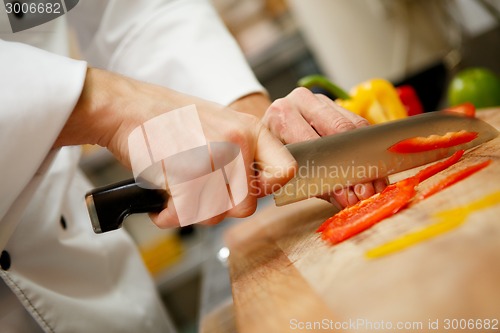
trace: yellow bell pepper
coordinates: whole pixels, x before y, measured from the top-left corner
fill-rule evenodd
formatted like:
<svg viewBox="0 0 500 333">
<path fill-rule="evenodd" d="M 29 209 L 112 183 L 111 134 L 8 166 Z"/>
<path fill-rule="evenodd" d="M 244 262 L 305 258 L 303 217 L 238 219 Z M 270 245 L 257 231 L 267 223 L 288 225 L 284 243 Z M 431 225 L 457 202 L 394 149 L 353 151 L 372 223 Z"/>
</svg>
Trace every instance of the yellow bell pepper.
<svg viewBox="0 0 500 333">
<path fill-rule="evenodd" d="M 309 88 L 313 86 L 319 86 L 326 89 L 339 98 L 335 101 L 342 107 L 367 119 L 370 123 L 375 124 L 407 117 L 407 112 L 398 95 L 397 91 L 391 83 L 383 79 L 374 79 L 366 81 L 352 88 L 349 94 L 345 93 L 342 89 L 329 81 L 325 77 L 318 75 L 314 75 L 303 78 L 299 81 L 299 85 Z"/>
<path fill-rule="evenodd" d="M 355 86 L 350 93 L 351 98 L 346 100 L 342 99 L 335 100 L 340 106 L 365 118 L 372 124 L 382 123 L 388 121 L 400 119 L 407 117 L 407 113 L 393 85 L 389 82 L 383 79 L 372 79 Z"/>
</svg>

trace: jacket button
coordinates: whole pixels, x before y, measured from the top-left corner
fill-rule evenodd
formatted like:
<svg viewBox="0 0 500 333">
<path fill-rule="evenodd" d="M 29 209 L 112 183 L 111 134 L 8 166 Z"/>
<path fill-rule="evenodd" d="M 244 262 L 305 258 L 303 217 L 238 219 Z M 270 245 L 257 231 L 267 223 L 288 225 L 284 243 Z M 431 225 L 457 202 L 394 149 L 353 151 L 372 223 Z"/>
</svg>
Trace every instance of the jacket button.
<svg viewBox="0 0 500 333">
<path fill-rule="evenodd" d="M 64 216 L 61 216 L 60 222 L 61 226 L 64 230 L 67 229 L 67 224 L 65 219 Z"/>
<path fill-rule="evenodd" d="M 6 251 L 2 251 L 1 255 L 0 256 L 0 267 L 5 271 L 9 269 L 11 265 L 11 259 L 9 253 Z"/>
</svg>

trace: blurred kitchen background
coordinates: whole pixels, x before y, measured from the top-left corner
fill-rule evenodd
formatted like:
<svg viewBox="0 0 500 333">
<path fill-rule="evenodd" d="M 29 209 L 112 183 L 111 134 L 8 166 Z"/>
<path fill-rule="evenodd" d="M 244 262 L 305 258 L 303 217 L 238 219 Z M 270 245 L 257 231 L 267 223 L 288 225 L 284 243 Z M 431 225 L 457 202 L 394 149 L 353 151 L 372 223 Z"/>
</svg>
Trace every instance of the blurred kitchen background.
<svg viewBox="0 0 500 333">
<path fill-rule="evenodd" d="M 227 26 L 238 42 L 261 83 L 266 87 L 272 99 L 284 96 L 295 88 L 298 79 L 310 74 L 323 74 L 346 90 L 367 79 L 378 77 L 387 79 L 396 84 L 410 83 L 416 90 L 427 112 L 446 105 L 446 87 L 452 75 L 462 68 L 473 66 L 485 66 L 500 75 L 500 1 L 494 0 L 212 0 Z M 228 252 L 222 238 L 224 231 L 238 220 L 228 220 L 215 227 L 194 226 L 171 230 L 160 230 L 151 223 L 145 214 L 128 217 L 125 226 L 139 246 L 146 264 L 155 278 L 162 297 L 179 332 L 235 332 L 231 311 L 231 290 L 227 265 Z M 85 147 L 81 166 L 97 187 L 131 177 L 131 173 L 116 163 L 109 153 L 96 147 Z M 259 209 L 272 203 L 272 199 L 266 198 L 259 203 Z"/>
</svg>

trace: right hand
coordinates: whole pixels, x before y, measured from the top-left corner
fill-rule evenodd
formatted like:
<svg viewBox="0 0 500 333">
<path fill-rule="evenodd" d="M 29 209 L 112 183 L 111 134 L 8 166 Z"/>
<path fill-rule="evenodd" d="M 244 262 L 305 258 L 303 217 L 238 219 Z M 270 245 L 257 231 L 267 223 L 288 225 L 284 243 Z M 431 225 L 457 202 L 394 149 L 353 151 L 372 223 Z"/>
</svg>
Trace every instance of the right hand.
<svg viewBox="0 0 500 333">
<path fill-rule="evenodd" d="M 203 223 L 211 224 L 219 222 L 226 216 L 239 217 L 249 216 L 255 211 L 257 198 L 269 194 L 292 177 L 296 167 L 296 162 L 280 141 L 271 134 L 255 117 L 234 111 L 223 106 L 161 87 L 137 81 L 104 71 L 89 68 L 82 93 L 77 105 L 65 125 L 55 143 L 55 147 L 80 144 L 98 144 L 108 148 L 120 162 L 129 167 L 128 137 L 131 131 L 148 120 L 166 112 L 192 104 L 196 105 L 207 141 L 230 142 L 239 145 L 245 165 L 249 190 L 247 197 L 239 204 L 225 213 L 207 220 Z M 180 225 L 170 197 L 165 209 L 158 214 L 152 215 L 153 222 L 162 228 Z M 254 173 L 252 167 L 254 162 L 262 168 L 261 172 Z"/>
</svg>

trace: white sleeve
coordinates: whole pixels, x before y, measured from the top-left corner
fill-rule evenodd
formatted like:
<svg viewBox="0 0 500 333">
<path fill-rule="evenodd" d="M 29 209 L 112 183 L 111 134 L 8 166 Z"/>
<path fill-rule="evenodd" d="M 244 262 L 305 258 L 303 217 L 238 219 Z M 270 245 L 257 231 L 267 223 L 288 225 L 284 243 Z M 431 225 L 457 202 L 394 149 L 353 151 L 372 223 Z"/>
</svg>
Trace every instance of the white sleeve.
<svg viewBox="0 0 500 333">
<path fill-rule="evenodd" d="M 87 8 L 80 4 L 69 14 L 71 23 L 75 24 L 83 45 L 83 53 L 91 65 L 120 73 L 132 77 L 168 87 L 172 89 L 226 105 L 247 94 L 264 90 L 253 74 L 236 42 L 230 34 L 209 1 L 205 0 L 111 0 L 104 6 L 102 0 L 87 0 Z M 95 21 L 90 13 L 97 8 L 102 11 L 98 28 L 91 32 L 86 24 L 89 19 Z"/>
<path fill-rule="evenodd" d="M 50 151 L 54 142 L 79 98 L 86 73 L 86 63 L 55 55 L 27 45 L 0 40 L 0 166 L 2 181 L 0 188 L 0 230 L 4 230 L 2 224 L 7 223 L 3 218 L 11 206 L 31 180 Z"/>
</svg>

